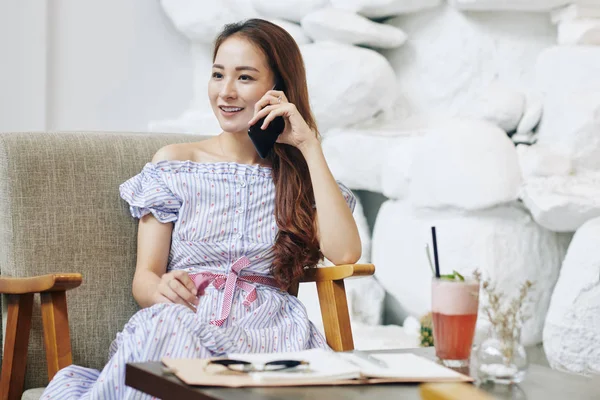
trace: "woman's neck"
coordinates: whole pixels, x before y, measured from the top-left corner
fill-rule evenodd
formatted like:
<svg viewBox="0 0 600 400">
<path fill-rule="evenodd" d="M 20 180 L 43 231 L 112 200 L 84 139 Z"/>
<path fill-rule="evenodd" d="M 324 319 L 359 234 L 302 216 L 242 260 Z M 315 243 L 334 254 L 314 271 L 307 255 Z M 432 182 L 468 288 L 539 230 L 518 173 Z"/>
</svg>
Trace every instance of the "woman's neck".
<svg viewBox="0 0 600 400">
<path fill-rule="evenodd" d="M 219 135 L 217 139 L 222 156 L 226 159 L 231 159 L 231 161 L 242 164 L 250 164 L 252 165 L 257 164 L 266 165 L 265 160 L 261 159 L 254 147 L 253 143 L 249 137 L 245 132 L 236 133 L 224 132 Z"/>
</svg>

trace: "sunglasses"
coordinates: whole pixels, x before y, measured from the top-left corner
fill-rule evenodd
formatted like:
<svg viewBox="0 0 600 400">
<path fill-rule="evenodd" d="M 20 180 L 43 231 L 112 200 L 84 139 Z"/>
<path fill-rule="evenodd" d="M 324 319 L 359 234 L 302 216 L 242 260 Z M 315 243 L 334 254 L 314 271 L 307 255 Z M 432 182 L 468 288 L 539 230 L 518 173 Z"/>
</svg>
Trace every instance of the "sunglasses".
<svg viewBox="0 0 600 400">
<path fill-rule="evenodd" d="M 306 361 L 296 360 L 277 360 L 268 362 L 259 366 L 246 361 L 223 358 L 221 359 L 210 359 L 206 365 L 207 368 L 211 365 L 220 365 L 232 371 L 248 373 L 249 372 L 263 372 L 280 371 L 295 368 L 301 366 L 307 366 L 310 364 Z"/>
</svg>

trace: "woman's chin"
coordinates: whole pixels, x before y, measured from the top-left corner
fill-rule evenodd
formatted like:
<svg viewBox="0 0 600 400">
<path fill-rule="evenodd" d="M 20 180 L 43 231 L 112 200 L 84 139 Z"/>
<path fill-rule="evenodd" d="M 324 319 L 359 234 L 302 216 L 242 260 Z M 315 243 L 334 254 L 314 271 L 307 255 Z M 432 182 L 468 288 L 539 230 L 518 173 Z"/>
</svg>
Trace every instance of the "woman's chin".
<svg viewBox="0 0 600 400">
<path fill-rule="evenodd" d="M 235 133 L 247 133 L 248 129 L 248 127 L 247 123 L 232 123 L 229 121 L 219 121 L 219 123 L 221 128 L 224 132 Z"/>
</svg>

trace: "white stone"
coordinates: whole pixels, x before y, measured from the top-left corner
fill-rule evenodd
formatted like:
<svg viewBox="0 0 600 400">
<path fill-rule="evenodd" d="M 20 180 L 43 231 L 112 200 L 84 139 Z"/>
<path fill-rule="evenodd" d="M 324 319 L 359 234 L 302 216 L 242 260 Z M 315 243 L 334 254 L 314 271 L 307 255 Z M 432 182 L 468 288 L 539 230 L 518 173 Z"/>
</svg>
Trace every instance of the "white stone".
<svg viewBox="0 0 600 400">
<path fill-rule="evenodd" d="M 361 278 L 353 278 L 345 280 L 345 284 L 348 303 L 352 323 L 361 323 L 371 325 L 378 325 L 382 323 L 383 313 L 383 304 L 385 293 L 384 289 L 374 277 L 365 277 Z M 357 263 L 370 263 L 371 257 L 371 233 L 360 202 L 358 198 L 353 215 L 358 227 L 362 245 L 362 255 Z M 309 317 L 313 322 L 322 324 L 320 309 L 315 283 L 301 283 L 298 297 L 306 307 Z M 333 265 L 328 260 L 324 260 L 323 266 L 328 266 Z"/>
<path fill-rule="evenodd" d="M 225 24 L 236 22 L 241 20 L 258 16 L 248 0 L 226 0 L 202 2 L 191 0 L 160 0 L 165 12 L 179 31 L 191 40 L 204 43 L 212 43 Z"/>
<path fill-rule="evenodd" d="M 439 6 L 442 0 L 331 0 L 332 7 L 353 11 L 366 17 L 375 19 L 388 17 L 401 14 L 413 13 Z"/>
<path fill-rule="evenodd" d="M 306 67 L 308 88 L 312 110 L 315 115 L 320 132 L 324 132 L 335 127 L 344 127 L 370 118 L 383 110 L 392 107 L 396 95 L 395 74 L 389 62 L 380 54 L 373 50 L 331 42 L 320 42 L 300 46 Z"/>
<path fill-rule="evenodd" d="M 330 0 L 287 0 L 283 1 L 279 0 L 251 0 L 253 6 L 260 14 L 267 17 L 283 19 L 299 23 L 304 16 L 313 11 L 327 6 Z"/>
<path fill-rule="evenodd" d="M 325 40 L 336 41 L 341 43 L 361 45 L 378 48 L 392 48 L 401 46 L 406 40 L 406 34 L 401 30 L 397 28 L 383 24 L 373 22 L 362 16 L 350 11 L 332 8 L 324 8 L 312 12 L 306 15 L 301 22 L 302 27 L 309 37 L 316 41 L 319 40 Z"/>
<path fill-rule="evenodd" d="M 351 189 L 382 192 L 381 174 L 385 159 L 383 155 L 396 141 L 394 137 L 372 136 L 362 131 L 354 130 L 339 134 L 328 134 L 323 140 L 322 145 L 324 154 L 330 169 L 335 178 L 343 182 Z"/>
<path fill-rule="evenodd" d="M 594 46 L 554 46 L 548 48 L 540 53 L 535 65 L 535 77 L 537 89 L 545 95 L 549 94 L 559 96 L 564 93 L 583 92 L 600 92 L 600 79 L 598 79 L 598 71 L 600 71 L 600 47 Z M 551 113 L 544 103 L 545 118 Z"/>
<path fill-rule="evenodd" d="M 405 318 L 402 325 L 405 332 L 406 333 L 413 336 L 419 336 L 420 334 L 421 325 L 419 321 L 419 320 L 412 316 L 407 316 L 409 317 Z"/>
<path fill-rule="evenodd" d="M 525 105 L 525 109 L 522 117 L 518 124 L 516 133 L 521 135 L 526 134 L 532 131 L 539 123 L 542 116 L 543 110 L 543 101 L 542 97 L 538 94 L 534 93 L 528 93 L 526 96 Z"/>
<path fill-rule="evenodd" d="M 537 223 L 548 229 L 559 232 L 570 232 L 576 230 L 590 219 L 600 216 L 600 173 L 590 173 L 570 176 L 554 176 L 542 178 L 528 179 L 523 186 L 520 193 L 520 197 L 529 209 Z"/>
<path fill-rule="evenodd" d="M 600 91 L 590 91 L 586 90 L 578 92 L 554 92 L 546 94 L 544 107 L 545 113 L 538 130 L 538 143 L 563 147 L 572 158 L 575 171 L 600 171 Z M 600 81 L 600 77 L 595 79 Z"/>
<path fill-rule="evenodd" d="M 600 374 L 600 306 L 600 254 L 598 250 L 598 239 L 600 235 L 600 217 L 589 221 L 577 230 L 574 236 L 562 266 L 558 280 L 553 292 L 543 332 L 544 349 L 549 363 L 553 368 L 565 371 L 583 374 Z"/>
<path fill-rule="evenodd" d="M 384 306 L 385 290 L 375 277 L 364 277 L 362 278 L 353 278 L 345 280 L 345 286 L 347 290 L 347 295 L 351 316 L 351 320 L 370 325 L 380 325 L 383 320 L 383 310 Z"/>
<path fill-rule="evenodd" d="M 565 7 L 560 8 L 556 9 L 551 12 L 551 19 L 553 23 L 568 21 L 572 20 L 577 19 L 600 18 L 600 1 L 596 5 L 590 4 L 571 4 Z"/>
<path fill-rule="evenodd" d="M 539 52 L 556 43 L 556 30 L 545 14 L 529 13 L 463 13 L 447 5 L 418 13 L 395 17 L 384 23 L 403 29 L 409 39 L 402 47 L 382 52 L 389 60 L 397 73 L 398 107 L 404 110 L 406 116 L 425 115 L 434 118 L 461 115 L 479 96 L 482 90 L 494 82 L 501 82 L 507 86 L 517 88 L 525 93 L 535 89 L 534 67 Z"/>
<path fill-rule="evenodd" d="M 534 132 L 527 132 L 525 133 L 515 133 L 515 134 L 511 136 L 511 139 L 515 145 L 523 144 L 528 145 L 532 145 L 536 143 L 537 142 L 537 138 Z"/>
<path fill-rule="evenodd" d="M 388 350 L 407 348 L 414 348 L 419 347 L 419 336 L 407 334 L 402 327 L 395 325 L 371 325 L 359 323 L 353 323 L 352 326 L 354 343 L 356 349 L 365 351 L 370 350 Z"/>
<path fill-rule="evenodd" d="M 396 137 L 401 136 L 409 136 L 422 135 L 428 132 L 437 125 L 437 122 L 432 120 L 426 116 L 417 115 L 408 117 L 404 117 L 400 114 L 396 113 L 395 109 L 393 113 L 387 114 L 381 113 L 372 118 L 342 129 L 338 129 L 330 130 L 331 134 L 336 133 L 341 133 L 357 131 L 365 131 L 365 134 L 376 136 Z M 328 131 L 326 134 L 329 135 Z"/>
<path fill-rule="evenodd" d="M 184 133 L 206 135 L 218 135 L 222 130 L 217 119 L 211 110 L 202 111 L 200 110 L 191 109 L 184 112 L 179 118 L 170 120 L 162 120 L 150 121 L 148 124 L 148 130 L 152 132 Z"/>
<path fill-rule="evenodd" d="M 564 6 L 571 2 L 568 0 L 449 0 L 449 3 L 460 10 L 471 11 L 518 11 L 541 12 L 547 12 L 557 7 Z"/>
<path fill-rule="evenodd" d="M 531 178 L 541 177 L 562 176 L 568 176 L 574 173 L 572 161 L 563 148 L 556 146 L 551 146 L 538 143 L 532 146 L 522 145 L 518 145 L 516 149 L 523 178 L 526 181 Z"/>
<path fill-rule="evenodd" d="M 525 97 L 523 93 L 500 84 L 493 84 L 484 89 L 479 97 L 474 101 L 473 105 L 469 106 L 465 116 L 484 119 L 498 126 L 506 132 L 512 132 L 516 130 L 525 110 Z"/>
<path fill-rule="evenodd" d="M 425 245 L 432 242 L 430 227 L 436 225 L 441 273 L 450 272 L 454 269 L 465 275 L 471 275 L 476 268 L 492 279 L 500 290 L 510 296 L 515 295 L 522 281 L 529 279 L 536 284 L 531 307 L 532 318 L 526 322 L 523 332 L 526 344 L 540 343 L 543 325 L 550 298 L 566 248 L 565 241 L 555 233 L 544 229 L 534 222 L 528 212 L 519 203 L 474 212 L 414 209 L 408 202 L 387 201 L 382 206 L 378 214 L 373 234 L 372 260 L 376 267 L 376 278 L 408 314 L 419 318 L 431 310 L 431 273 L 425 253 Z"/>
<path fill-rule="evenodd" d="M 269 19 L 269 21 L 281 27 L 287 31 L 294 39 L 298 45 L 311 43 L 312 41 L 306 34 L 300 25 L 296 23 L 280 19 Z"/>
<path fill-rule="evenodd" d="M 600 45 L 600 18 L 596 18 L 592 19 L 578 19 L 567 21 L 562 21 L 558 23 L 558 30 L 557 43 L 560 45 Z"/>
<path fill-rule="evenodd" d="M 562 147 L 573 161 L 574 172 L 578 174 L 590 171 L 600 171 L 600 137 L 597 133 L 600 128 L 600 80 L 597 75 L 600 70 L 600 46 L 564 46 L 550 48 L 540 54 L 536 66 L 536 76 L 538 89 L 544 94 L 544 115 L 537 131 L 538 143 Z"/>
<path fill-rule="evenodd" d="M 424 136 L 414 151 L 410 174 L 410 199 L 417 207 L 438 208 L 448 207 L 469 210 L 483 209 L 516 200 L 521 181 L 521 175 L 516 151 L 513 144 L 504 131 L 491 123 L 480 120 L 457 119 L 441 121 L 435 131 Z"/>
<path fill-rule="evenodd" d="M 390 199 L 401 199 L 407 197 L 409 192 L 411 166 L 415 149 L 422 138 L 420 135 L 415 137 L 405 137 L 397 138 L 384 153 L 381 174 L 381 183 L 383 195 Z"/>
</svg>

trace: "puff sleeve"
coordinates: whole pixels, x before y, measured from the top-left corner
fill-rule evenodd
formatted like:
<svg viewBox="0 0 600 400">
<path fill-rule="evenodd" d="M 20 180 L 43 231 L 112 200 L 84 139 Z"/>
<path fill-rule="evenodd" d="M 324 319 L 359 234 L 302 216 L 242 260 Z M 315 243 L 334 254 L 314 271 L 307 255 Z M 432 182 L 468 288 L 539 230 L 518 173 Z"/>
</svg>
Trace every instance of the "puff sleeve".
<svg viewBox="0 0 600 400">
<path fill-rule="evenodd" d="M 173 222 L 177 220 L 182 201 L 168 187 L 163 178 L 163 173 L 152 163 L 146 164 L 141 172 L 126 181 L 119 186 L 120 196 L 129 204 L 131 215 L 136 218 L 140 218 L 150 213 L 161 223 Z"/>
</svg>

